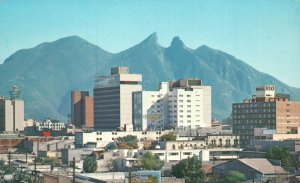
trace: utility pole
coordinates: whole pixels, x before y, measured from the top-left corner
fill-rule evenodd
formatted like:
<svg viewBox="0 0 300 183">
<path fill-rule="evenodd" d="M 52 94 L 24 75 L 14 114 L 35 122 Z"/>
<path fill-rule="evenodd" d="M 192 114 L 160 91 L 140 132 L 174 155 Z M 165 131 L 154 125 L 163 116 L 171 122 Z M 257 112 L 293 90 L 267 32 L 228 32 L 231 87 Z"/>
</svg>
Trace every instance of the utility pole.
<svg viewBox="0 0 300 183">
<path fill-rule="evenodd" d="M 11 164 L 11 150 L 10 152 L 9 150 L 8 154 L 7 158 L 8 156 L 8 163 L 10 168 Z"/>
<path fill-rule="evenodd" d="M 132 177 L 131 171 L 130 169 L 129 176 L 129 183 L 133 182 L 131 181 Z"/>
<path fill-rule="evenodd" d="M 37 181 L 37 167 L 36 169 L 37 163 L 37 157 L 35 157 L 34 162 L 34 172 L 35 176 L 34 174 L 35 179 L 34 177 L 34 183 L 38 182 Z"/>
<path fill-rule="evenodd" d="M 28 162 L 28 150 L 26 149 L 25 157 L 26 159 L 26 166 Z"/>
<path fill-rule="evenodd" d="M 253 183 L 255 183 L 255 171 L 252 167 L 252 171 L 253 177 L 252 176 L 253 180 L 252 179 Z"/>
<path fill-rule="evenodd" d="M 71 182 L 75 183 L 75 157 L 73 157 L 72 168 L 73 166 L 73 181 Z"/>
</svg>

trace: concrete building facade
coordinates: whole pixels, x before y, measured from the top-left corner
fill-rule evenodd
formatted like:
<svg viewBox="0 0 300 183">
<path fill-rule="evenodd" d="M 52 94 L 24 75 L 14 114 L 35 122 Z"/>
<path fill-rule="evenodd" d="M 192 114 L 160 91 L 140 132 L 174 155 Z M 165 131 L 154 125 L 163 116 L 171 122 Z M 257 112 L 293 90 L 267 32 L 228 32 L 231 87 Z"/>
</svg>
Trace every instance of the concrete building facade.
<svg viewBox="0 0 300 183">
<path fill-rule="evenodd" d="M 107 131 L 115 130 L 119 129 L 122 130 L 129 126 L 132 126 L 132 92 L 139 91 L 143 90 L 141 85 L 142 79 L 142 75 L 138 74 L 130 74 L 128 67 L 116 67 L 111 69 L 111 76 L 100 76 L 95 78 L 94 93 L 94 114 L 95 120 L 94 127 L 96 130 Z"/>
<path fill-rule="evenodd" d="M 66 128 L 65 123 L 61 122 L 53 122 L 50 120 L 45 120 L 47 121 L 39 122 L 35 122 L 35 126 L 37 131 L 51 130 L 58 131 L 62 130 L 62 129 Z"/>
<path fill-rule="evenodd" d="M 134 129 L 139 130 L 143 130 L 157 128 L 185 128 L 194 129 L 202 127 L 211 127 L 211 86 L 202 86 L 202 81 L 198 79 L 182 79 L 182 80 L 166 82 L 162 82 L 158 91 L 144 91 L 134 92 L 133 97 L 134 101 L 133 108 L 133 117 Z"/>
<path fill-rule="evenodd" d="M 169 131 L 131 131 L 127 132 L 125 131 L 110 131 L 112 132 L 104 131 L 97 131 L 95 132 L 79 132 L 75 134 L 75 146 L 78 147 L 82 147 L 89 143 L 95 143 L 97 148 L 101 148 L 105 147 L 108 143 L 113 142 L 119 138 L 120 137 L 124 137 L 128 135 L 137 136 L 138 141 L 153 140 L 159 140 L 161 136 L 165 134 L 171 132 Z"/>
<path fill-rule="evenodd" d="M 19 131 L 23 131 L 24 129 L 24 101 L 20 99 L 20 90 L 18 90 L 16 86 L 13 86 L 12 90 L 10 92 L 10 99 L 5 99 L 4 97 L 0 97 L 0 131 L 8 131 L 12 132 Z"/>
<path fill-rule="evenodd" d="M 234 103 L 232 106 L 233 128 L 233 133 L 240 136 L 241 145 L 246 145 L 250 143 L 250 141 L 254 139 L 254 128 L 265 128 L 276 131 L 276 134 L 296 134 L 299 126 L 300 126 L 300 101 L 289 101 L 289 95 L 283 94 L 275 94 L 275 85 L 266 85 L 264 86 L 260 86 L 256 88 L 256 95 L 253 96 L 252 99 L 244 100 L 243 103 Z"/>
<path fill-rule="evenodd" d="M 93 128 L 94 122 L 94 103 L 93 96 L 89 96 L 89 92 L 87 91 L 72 91 L 71 94 L 71 120 L 73 124 L 77 127 L 80 127 Z"/>
</svg>

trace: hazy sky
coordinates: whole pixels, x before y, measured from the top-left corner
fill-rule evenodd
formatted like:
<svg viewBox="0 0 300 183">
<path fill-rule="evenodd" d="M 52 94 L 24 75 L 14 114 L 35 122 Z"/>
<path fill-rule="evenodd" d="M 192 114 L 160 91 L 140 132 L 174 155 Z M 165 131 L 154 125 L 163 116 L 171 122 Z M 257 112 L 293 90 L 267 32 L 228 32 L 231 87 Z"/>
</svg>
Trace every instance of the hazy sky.
<svg viewBox="0 0 300 183">
<path fill-rule="evenodd" d="M 42 42 L 49 42 L 66 36 L 77 35 L 93 43 L 110 52 L 119 52 L 140 42 L 153 32 L 157 32 L 160 44 L 166 47 L 170 45 L 171 39 L 175 36 L 179 36 L 189 48 L 196 48 L 204 44 L 210 47 L 224 51 L 244 61 L 259 70 L 270 74 L 292 86 L 300 87 L 300 0 L 222 0 L 217 1 L 211 0 L 142 0 L 121 0 L 117 1 L 109 0 L 25 0 L 0 0 L 0 64 L 9 56 L 19 49 L 33 47 Z"/>
</svg>

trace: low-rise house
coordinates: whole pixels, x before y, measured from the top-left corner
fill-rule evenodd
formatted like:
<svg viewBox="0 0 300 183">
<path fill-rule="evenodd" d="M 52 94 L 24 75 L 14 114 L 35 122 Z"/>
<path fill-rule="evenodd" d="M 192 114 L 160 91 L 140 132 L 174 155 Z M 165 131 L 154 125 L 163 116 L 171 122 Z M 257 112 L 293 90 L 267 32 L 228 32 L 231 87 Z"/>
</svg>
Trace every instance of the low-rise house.
<svg viewBox="0 0 300 183">
<path fill-rule="evenodd" d="M 224 176 L 228 175 L 229 171 L 238 171 L 244 174 L 247 180 L 260 180 L 258 181 L 264 180 L 264 181 L 268 180 L 272 180 L 275 178 L 282 177 L 283 179 L 287 177 L 288 173 L 280 166 L 275 165 L 271 164 L 271 162 L 264 158 L 253 158 L 251 159 L 237 159 L 233 160 L 220 164 L 217 165 L 213 167 L 213 172 L 221 177 L 226 177 Z"/>
<path fill-rule="evenodd" d="M 38 154 L 39 151 L 45 151 L 60 152 L 62 148 L 63 149 L 66 148 L 70 148 L 74 147 L 74 139 L 66 139 L 62 138 L 57 140 L 52 140 L 44 142 L 35 141 L 31 141 L 26 145 L 28 145 L 27 149 L 32 152 L 36 154 Z"/>
<path fill-rule="evenodd" d="M 84 148 L 80 148 L 82 149 L 62 149 L 61 151 L 61 155 L 62 163 L 66 165 L 69 165 L 73 160 L 73 158 L 75 158 L 75 162 L 81 162 L 79 161 L 84 160 L 85 157 L 90 155 L 92 154 L 94 150 L 92 149 Z"/>
</svg>

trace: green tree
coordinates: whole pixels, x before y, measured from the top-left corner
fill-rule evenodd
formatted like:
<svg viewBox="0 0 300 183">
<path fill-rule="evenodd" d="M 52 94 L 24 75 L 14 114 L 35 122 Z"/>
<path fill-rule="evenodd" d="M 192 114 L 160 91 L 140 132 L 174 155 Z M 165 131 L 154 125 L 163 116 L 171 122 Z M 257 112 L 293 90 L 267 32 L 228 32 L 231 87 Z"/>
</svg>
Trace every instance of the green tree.
<svg viewBox="0 0 300 183">
<path fill-rule="evenodd" d="M 41 162 L 41 163 L 49 165 L 60 166 L 61 166 L 62 162 L 61 164 L 61 159 L 60 159 L 57 157 L 46 157 L 42 159 Z"/>
<path fill-rule="evenodd" d="M 85 173 L 94 173 L 97 169 L 98 168 L 96 158 L 91 156 L 89 156 L 85 158 L 83 164 L 83 169 Z"/>
<path fill-rule="evenodd" d="M 172 174 L 177 178 L 183 178 L 185 179 L 185 183 L 199 183 L 204 182 L 205 178 L 205 175 L 202 169 L 201 161 L 194 155 L 193 157 L 190 157 L 186 159 L 179 161 L 179 163 L 173 166 L 172 167 Z"/>
<path fill-rule="evenodd" d="M 117 146 L 115 142 L 112 142 L 108 144 L 104 147 L 105 151 L 109 151 L 117 149 Z"/>
<path fill-rule="evenodd" d="M 11 182 L 16 183 L 24 182 L 31 183 L 30 175 L 28 173 L 25 168 L 20 167 L 12 166 L 14 165 L 5 164 L 5 161 L 1 160 L 0 161 L 0 182 L 7 183 Z M 8 175 L 12 175 L 12 180 L 6 180 L 6 179 Z"/>
<path fill-rule="evenodd" d="M 238 183 L 242 182 L 246 180 L 246 178 L 244 174 L 238 171 L 229 171 L 229 172 L 223 180 L 222 182 L 225 183 Z"/>
<path fill-rule="evenodd" d="M 146 183 L 158 183 L 157 177 L 152 176 L 148 176 L 145 182 Z"/>
<path fill-rule="evenodd" d="M 0 181 L 2 181 L 6 183 L 7 182 L 8 182 L 6 179 L 7 176 L 13 173 L 13 167 L 9 165 L 6 165 L 5 162 L 6 161 L 0 160 Z"/>
<path fill-rule="evenodd" d="M 289 152 L 289 148 L 287 147 L 281 147 L 275 146 L 271 148 L 267 151 L 266 156 L 266 158 L 270 159 L 281 160 L 282 163 L 287 165 L 290 166 L 295 166 L 295 163 L 293 161 L 291 156 Z"/>
<path fill-rule="evenodd" d="M 165 134 L 160 137 L 160 140 L 167 141 L 176 141 L 176 134 L 174 132 L 170 132 L 166 134 Z"/>
<path fill-rule="evenodd" d="M 159 156 L 156 154 L 151 153 L 153 152 L 149 152 L 145 153 L 141 162 L 142 163 L 142 167 L 147 170 L 160 170 L 164 164 L 164 161 L 160 160 Z"/>
<path fill-rule="evenodd" d="M 138 147 L 138 141 L 137 136 L 130 135 L 126 135 L 128 136 L 118 138 L 117 145 L 119 149 L 137 149 Z"/>
</svg>

